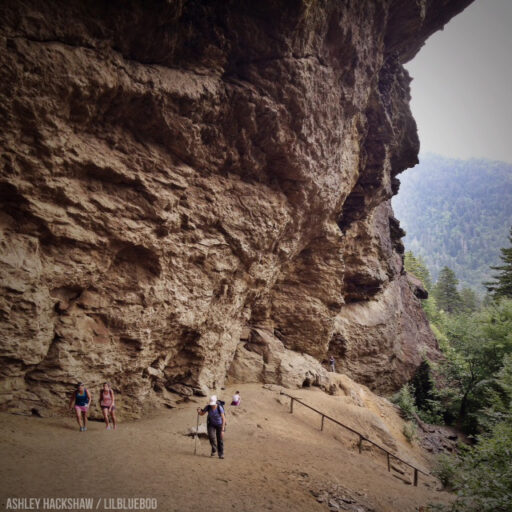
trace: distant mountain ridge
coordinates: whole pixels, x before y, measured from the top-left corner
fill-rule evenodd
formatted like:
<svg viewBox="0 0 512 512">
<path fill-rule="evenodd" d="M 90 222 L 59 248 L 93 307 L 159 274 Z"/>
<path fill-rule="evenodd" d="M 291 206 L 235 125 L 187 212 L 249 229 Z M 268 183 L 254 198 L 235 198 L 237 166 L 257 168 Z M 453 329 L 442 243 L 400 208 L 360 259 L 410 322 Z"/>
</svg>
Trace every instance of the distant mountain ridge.
<svg viewBox="0 0 512 512">
<path fill-rule="evenodd" d="M 423 257 L 435 281 L 441 268 L 446 265 L 454 270 L 462 286 L 468 286 L 480 292 L 485 290 L 481 283 L 491 278 L 492 272 L 488 267 L 499 263 L 499 249 L 508 245 L 507 235 L 512 222 L 512 164 L 484 159 L 457 160 L 429 153 L 420 155 L 420 164 L 400 175 L 401 187 L 398 195 L 393 198 L 392 204 L 396 215 L 407 234 L 404 239 L 405 249 Z"/>
</svg>

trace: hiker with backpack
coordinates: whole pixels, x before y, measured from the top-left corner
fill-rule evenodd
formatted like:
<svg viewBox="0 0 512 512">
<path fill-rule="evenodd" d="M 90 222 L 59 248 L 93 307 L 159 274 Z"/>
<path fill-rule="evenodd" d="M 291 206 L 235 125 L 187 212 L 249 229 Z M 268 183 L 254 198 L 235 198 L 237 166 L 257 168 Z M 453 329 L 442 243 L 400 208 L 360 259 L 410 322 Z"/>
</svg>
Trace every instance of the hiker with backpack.
<svg viewBox="0 0 512 512">
<path fill-rule="evenodd" d="M 83 383 L 76 384 L 76 389 L 70 398 L 69 407 L 71 410 L 75 410 L 77 421 L 80 428 L 80 432 L 84 432 L 87 431 L 87 417 L 90 403 L 92 399 L 89 391 L 88 391 Z"/>
<path fill-rule="evenodd" d="M 226 421 L 225 417 L 224 404 L 222 401 L 218 401 L 216 395 L 211 396 L 209 404 L 202 409 L 198 407 L 197 412 L 200 416 L 208 413 L 207 426 L 208 435 L 212 450 L 211 454 L 212 458 L 218 450 L 218 459 L 224 459 L 224 445 L 223 440 L 225 429 Z"/>
</svg>

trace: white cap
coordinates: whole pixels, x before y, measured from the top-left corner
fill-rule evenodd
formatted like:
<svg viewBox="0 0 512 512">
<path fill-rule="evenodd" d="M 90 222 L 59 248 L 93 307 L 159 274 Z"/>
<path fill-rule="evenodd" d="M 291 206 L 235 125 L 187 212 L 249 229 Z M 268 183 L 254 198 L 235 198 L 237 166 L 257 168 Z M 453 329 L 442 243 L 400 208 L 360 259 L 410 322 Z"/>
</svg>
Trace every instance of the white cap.
<svg viewBox="0 0 512 512">
<path fill-rule="evenodd" d="M 212 395 L 210 398 L 209 406 L 210 405 L 212 406 L 217 404 L 217 397 L 216 395 Z"/>
</svg>

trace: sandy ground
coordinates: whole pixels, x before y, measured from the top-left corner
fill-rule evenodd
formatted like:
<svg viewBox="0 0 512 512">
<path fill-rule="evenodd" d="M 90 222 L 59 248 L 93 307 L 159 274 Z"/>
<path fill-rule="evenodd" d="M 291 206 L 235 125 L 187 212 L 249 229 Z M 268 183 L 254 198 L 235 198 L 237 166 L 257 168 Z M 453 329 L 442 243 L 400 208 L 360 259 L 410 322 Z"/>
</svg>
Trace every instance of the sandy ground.
<svg viewBox="0 0 512 512">
<path fill-rule="evenodd" d="M 0 414 L 0 494 L 2 511 L 6 509 L 7 499 L 14 497 L 92 497 L 99 510 L 107 510 L 111 503 L 102 498 L 156 497 L 159 511 L 264 511 L 327 511 L 329 506 L 317 502 L 311 492 L 333 484 L 340 484 L 361 504 L 377 512 L 414 511 L 431 501 L 447 501 L 449 495 L 435 490 L 435 481 L 420 476 L 420 486 L 407 485 L 387 471 L 386 458 L 376 450 L 365 449 L 361 455 L 357 452 L 355 437 L 327 423 L 324 432 L 319 431 L 320 418 L 297 404 L 293 416 L 289 412 L 289 400 L 279 395 L 277 388 L 270 390 L 258 385 L 239 385 L 243 400 L 240 408 L 228 408 L 228 426 L 225 439 L 225 460 L 210 456 L 208 440 L 199 440 L 198 453 L 194 456 L 194 439 L 183 435 L 189 427 L 195 426 L 197 405 L 205 405 L 205 398 L 139 421 L 121 423 L 117 431 L 107 431 L 103 423 L 90 421 L 88 432 L 80 433 L 73 417 L 44 419 Z M 378 442 L 396 443 L 394 451 L 423 468 L 428 468 L 428 460 L 419 448 L 410 449 L 401 433 L 401 422 L 391 409 L 369 400 L 366 407 L 356 407 L 345 397 L 332 397 L 317 390 L 295 390 L 289 392 L 351 426 L 363 429 Z M 227 389 L 223 398 L 229 398 L 235 389 Z"/>
</svg>

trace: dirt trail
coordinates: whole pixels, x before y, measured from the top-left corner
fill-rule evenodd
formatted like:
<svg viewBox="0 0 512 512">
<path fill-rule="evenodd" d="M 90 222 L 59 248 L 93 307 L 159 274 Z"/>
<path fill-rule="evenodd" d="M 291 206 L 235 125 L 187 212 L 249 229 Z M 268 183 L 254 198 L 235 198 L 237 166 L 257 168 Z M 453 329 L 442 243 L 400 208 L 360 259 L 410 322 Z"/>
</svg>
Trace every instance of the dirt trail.
<svg viewBox="0 0 512 512">
<path fill-rule="evenodd" d="M 434 481 L 421 478 L 418 488 L 407 485 L 387 472 L 385 457 L 372 449 L 358 455 L 355 437 L 327 424 L 324 433 L 319 431 L 319 417 L 296 405 L 294 415 L 289 414 L 288 402 L 275 390 L 264 389 L 261 385 L 239 385 L 243 400 L 240 409 L 228 408 L 228 426 L 224 461 L 211 456 L 207 440 L 199 441 L 198 455 L 194 456 L 194 440 L 183 435 L 196 421 L 195 408 L 207 400 L 202 399 L 136 422 L 122 423 L 117 431 L 106 431 L 102 423 L 90 421 L 88 432 L 80 433 L 72 417 L 43 419 L 0 414 L 1 461 L 0 466 L 0 496 L 3 510 L 8 497 L 77 497 L 110 498 L 146 497 L 158 499 L 158 511 L 263 511 L 329 511 L 327 503 L 319 503 L 312 493 L 337 483 L 356 501 L 345 510 L 355 510 L 356 505 L 379 512 L 414 511 L 431 501 L 446 501 L 450 496 L 434 490 Z M 377 441 L 395 445 L 395 451 L 421 467 L 427 467 L 429 461 L 419 448 L 409 450 L 401 433 L 401 422 L 392 408 L 379 399 L 366 401 L 366 407 L 356 407 L 345 397 L 332 397 L 317 390 L 295 390 L 291 393 L 348 424 L 363 429 Z M 222 398 L 228 399 L 235 389 L 228 389 Z M 105 502 L 100 500 L 98 510 L 105 510 Z"/>
</svg>

